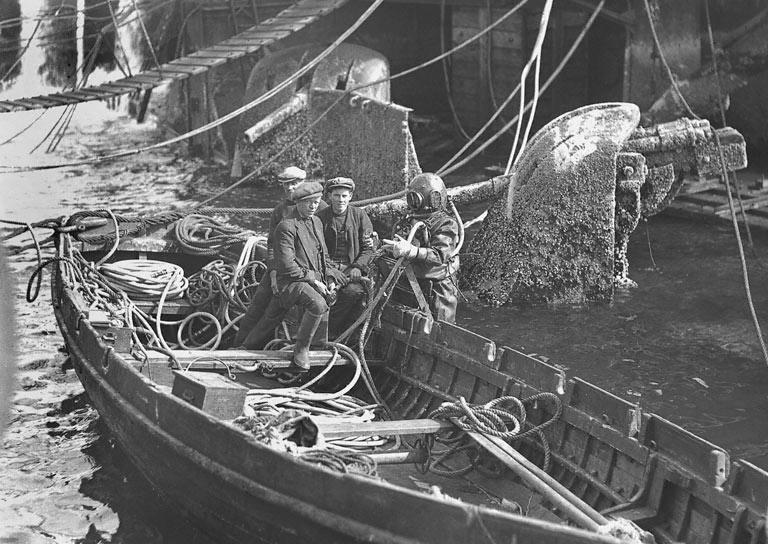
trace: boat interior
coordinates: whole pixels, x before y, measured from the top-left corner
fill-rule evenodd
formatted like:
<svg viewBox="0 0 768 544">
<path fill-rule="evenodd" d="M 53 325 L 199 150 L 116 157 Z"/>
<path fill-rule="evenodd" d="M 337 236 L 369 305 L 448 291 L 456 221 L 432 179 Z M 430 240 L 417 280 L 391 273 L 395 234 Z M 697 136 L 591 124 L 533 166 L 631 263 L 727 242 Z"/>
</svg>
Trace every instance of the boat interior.
<svg viewBox="0 0 768 544">
<path fill-rule="evenodd" d="M 77 286 L 85 272 L 60 265 L 59 280 L 72 287 L 59 308 L 64 320 L 77 328 L 85 317 L 102 342 L 156 386 L 279 450 L 334 470 L 357 473 L 436 496 L 622 537 L 625 542 L 767 543 L 763 507 L 768 501 L 768 474 L 747 462 L 732 459 L 725 450 L 642 408 L 541 360 L 457 326 L 435 320 L 419 307 L 421 295 L 402 277 L 381 302 L 370 296 L 373 307 L 366 322 L 343 342 L 319 345 L 310 352 L 311 372 L 298 376 L 284 373 L 290 364 L 292 323 L 284 323 L 266 350 L 233 349 L 234 327 L 228 327 L 227 317 L 216 324 L 194 316 L 206 310 L 216 314 L 223 302 L 204 295 L 146 297 L 126 295 L 133 312 L 145 316 L 140 324 L 117 310 L 101 307 Z M 178 267 L 190 286 L 203 283 L 200 272 L 228 263 L 219 256 L 182 254 L 167 241 L 153 237 L 125 239 L 110 252 L 105 245 L 62 237 L 60 253 L 107 270 L 113 262 L 164 263 Z M 238 255 L 250 250 L 250 262 L 264 258 L 262 245 L 234 246 L 229 265 L 237 269 Z M 247 272 L 257 281 L 263 269 L 256 267 Z M 165 278 L 162 268 L 151 273 Z"/>
</svg>

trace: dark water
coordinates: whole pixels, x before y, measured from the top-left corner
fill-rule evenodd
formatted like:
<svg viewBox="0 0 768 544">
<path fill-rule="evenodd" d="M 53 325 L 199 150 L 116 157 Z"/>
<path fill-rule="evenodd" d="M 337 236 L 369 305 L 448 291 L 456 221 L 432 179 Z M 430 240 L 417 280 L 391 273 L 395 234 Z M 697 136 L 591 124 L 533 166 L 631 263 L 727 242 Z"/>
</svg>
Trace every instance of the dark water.
<svg viewBox="0 0 768 544">
<path fill-rule="evenodd" d="M 643 226 L 633 235 L 630 246 L 631 275 L 640 286 L 619 296 L 612 306 L 569 308 L 487 308 L 474 303 L 461 306 L 458 323 L 505 344 L 550 358 L 550 362 L 686 427 L 760 466 L 768 468 L 768 374 L 747 312 L 734 236 L 728 227 L 660 216 L 648 225 L 657 269 L 653 269 Z M 27 252 L 12 259 L 20 334 L 19 389 L 13 399 L 10 423 L 0 453 L 0 540 L 14 542 L 118 542 L 134 544 L 158 542 L 206 542 L 162 502 L 113 444 L 59 348 L 63 343 L 58 333 L 45 289 L 37 301 L 27 305 L 22 294 L 34 265 L 34 254 Z M 187 158 L 184 146 L 163 149 L 109 164 L 18 174 L 0 174 L 1 218 L 29 221 L 64 215 L 80 209 L 109 207 L 118 212 L 149 212 L 193 203 L 211 195 L 227 182 L 218 175 L 191 178 L 201 163 Z M 124 114 L 125 102 L 114 109 L 95 103 L 79 106 L 69 129 L 54 153 L 44 153 L 45 145 L 30 153 L 49 133 L 62 112 L 54 109 L 13 142 L 0 146 L 0 164 L 35 164 L 67 160 L 160 141 L 164 135 L 152 121 L 140 126 Z M 40 26 L 62 38 L 58 44 L 36 44 L 17 66 L 10 69 L 36 23 L 25 19 L 18 34 L 1 34 L 0 74 L 11 74 L 1 87 L 0 99 L 46 92 L 78 75 L 71 66 L 84 56 L 74 21 L 46 21 Z M 756 232 L 756 251 L 764 264 L 750 257 L 753 296 L 761 319 L 768 323 L 768 234 Z M 278 201 L 276 190 L 250 185 L 219 201 L 223 205 L 268 206 Z M 23 128 L 40 113 L 0 114 L 0 141 Z M 118 77 L 108 54 L 102 52 L 92 82 Z M 20 6 L 25 16 L 33 17 L 39 8 L 56 9 L 61 0 L 41 0 Z M 128 50 L 132 41 L 122 36 Z"/>
</svg>

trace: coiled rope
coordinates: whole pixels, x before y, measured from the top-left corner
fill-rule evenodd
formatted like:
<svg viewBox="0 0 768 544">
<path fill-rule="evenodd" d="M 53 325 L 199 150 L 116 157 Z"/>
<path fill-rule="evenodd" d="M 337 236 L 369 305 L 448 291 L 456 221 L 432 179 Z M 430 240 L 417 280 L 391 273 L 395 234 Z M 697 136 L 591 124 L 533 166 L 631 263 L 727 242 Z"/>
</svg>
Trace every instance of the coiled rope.
<svg viewBox="0 0 768 544">
<path fill-rule="evenodd" d="M 188 286 L 188 282 L 181 267 L 164 261 L 134 259 L 102 264 L 98 269 L 103 276 L 108 279 L 113 287 L 124 292 L 131 298 L 137 300 L 159 300 L 164 293 L 167 299 L 176 299 L 183 296 Z"/>
<path fill-rule="evenodd" d="M 551 461 L 551 454 L 548 442 L 543 431 L 558 420 L 562 413 L 562 402 L 558 396 L 549 392 L 542 392 L 521 400 L 513 396 L 504 396 L 493 400 L 483 405 L 468 404 L 462 396 L 454 403 L 444 403 L 428 416 L 434 419 L 450 419 L 463 433 L 456 435 L 455 431 L 451 431 L 448 436 L 436 436 L 434 440 L 448 447 L 438 452 L 430 451 L 429 470 L 445 476 L 454 477 L 465 475 L 475 468 L 479 459 L 479 455 L 470 456 L 470 463 L 457 469 L 439 468 L 445 465 L 445 461 L 461 452 L 477 452 L 477 447 L 465 433 L 470 432 L 478 432 L 486 435 L 499 437 L 508 442 L 518 441 L 536 434 L 541 442 L 544 455 L 543 465 L 546 472 Z M 540 401 L 550 402 L 554 408 L 552 416 L 538 425 L 530 425 L 527 420 L 527 406 Z"/>
<path fill-rule="evenodd" d="M 244 242 L 255 234 L 250 231 L 246 231 L 200 214 L 190 214 L 177 221 L 174 226 L 174 234 L 177 242 L 186 253 L 197 255 L 215 255 L 235 244 Z"/>
</svg>

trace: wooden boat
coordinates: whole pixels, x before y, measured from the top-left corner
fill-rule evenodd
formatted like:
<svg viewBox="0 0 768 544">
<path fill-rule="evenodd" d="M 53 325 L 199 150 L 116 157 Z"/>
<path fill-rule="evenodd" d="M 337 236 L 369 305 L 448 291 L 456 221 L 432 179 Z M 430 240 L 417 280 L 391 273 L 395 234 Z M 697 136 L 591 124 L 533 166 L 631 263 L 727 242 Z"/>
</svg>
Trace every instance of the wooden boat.
<svg viewBox="0 0 768 544">
<path fill-rule="evenodd" d="M 105 319 L 83 293 L 83 270 L 75 274 L 73 256 L 82 251 L 83 263 L 96 261 L 108 253 L 102 246 L 80 242 L 67 232 L 59 235 L 57 268 L 52 284 L 54 311 L 77 373 L 93 404 L 118 443 L 165 500 L 218 542 L 537 543 L 576 543 L 621 542 L 602 529 L 622 518 L 651 533 L 658 543 L 766 543 L 765 516 L 768 499 L 768 473 L 742 460 L 731 460 L 726 451 L 662 418 L 544 362 L 452 324 L 431 321 L 413 307 L 391 301 L 384 308 L 365 352 L 377 388 L 392 411 L 393 420 L 317 425 L 326 438 L 370 435 L 421 438 L 412 449 L 370 451 L 368 457 L 378 462 L 378 478 L 336 471 L 267 445 L 232 420 L 244 405 L 231 412 L 228 402 L 245 388 L 264 387 L 267 379 L 259 373 L 234 370 L 235 364 L 281 368 L 291 352 L 220 350 L 209 352 L 173 351 L 177 371 L 170 368 L 168 356 L 152 354 L 145 362 L 130 356 L 132 330 Z M 475 406 L 509 395 L 525 399 L 544 392 L 550 395 L 526 404 L 527 419 L 534 426 L 558 416 L 543 430 L 548 449 L 537 435 L 510 443 L 489 434 L 470 431 L 475 457 L 472 471 L 456 479 L 419 471 L 431 436 L 456 429 L 450 420 L 430 418 L 431 412 L 462 397 Z M 124 236 L 108 262 L 146 258 L 180 264 L 189 275 L 213 257 L 184 254 L 165 241 Z M 193 309 L 182 300 L 167 303 L 163 315 L 185 315 Z M 312 352 L 312 364 L 323 365 L 331 354 L 326 350 Z M 149 314 L 157 309 L 156 301 L 136 301 Z M 182 386 L 198 384 L 206 398 L 201 399 Z M 548 471 L 542 472 L 543 450 L 551 450 Z M 360 385 L 353 392 L 364 399 L 368 392 Z M 560 415 L 552 399 L 562 406 Z"/>
</svg>

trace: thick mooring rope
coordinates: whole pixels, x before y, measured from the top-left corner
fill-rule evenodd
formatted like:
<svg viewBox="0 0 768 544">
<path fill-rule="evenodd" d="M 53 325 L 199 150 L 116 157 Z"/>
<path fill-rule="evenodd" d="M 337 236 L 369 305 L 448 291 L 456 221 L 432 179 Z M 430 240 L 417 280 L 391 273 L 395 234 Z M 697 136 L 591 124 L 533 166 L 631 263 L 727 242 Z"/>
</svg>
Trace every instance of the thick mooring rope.
<svg viewBox="0 0 768 544">
<path fill-rule="evenodd" d="M 462 452 L 473 452 L 478 449 L 464 432 L 476 432 L 501 438 L 508 442 L 517 441 L 537 434 L 542 445 L 544 456 L 544 470 L 548 470 L 551 455 L 549 445 L 543 431 L 560 419 L 562 412 L 562 402 L 558 396 L 549 392 L 542 392 L 523 399 L 512 396 L 506 396 L 495 399 L 483 405 L 470 405 L 462 396 L 454 403 L 444 403 L 430 414 L 431 419 L 449 419 L 464 433 L 457 435 L 453 432 L 448 438 L 436 436 L 435 440 L 449 447 L 441 451 L 430 451 L 429 470 L 444 476 L 452 477 L 463 476 L 475 468 L 479 459 L 470 457 L 470 463 L 461 468 L 444 469 L 444 461 Z M 537 425 L 530 425 L 527 420 L 527 406 L 541 401 L 550 402 L 555 408 L 550 418 Z"/>
</svg>

